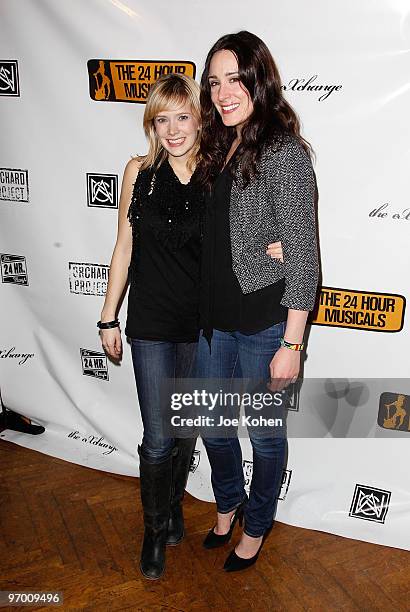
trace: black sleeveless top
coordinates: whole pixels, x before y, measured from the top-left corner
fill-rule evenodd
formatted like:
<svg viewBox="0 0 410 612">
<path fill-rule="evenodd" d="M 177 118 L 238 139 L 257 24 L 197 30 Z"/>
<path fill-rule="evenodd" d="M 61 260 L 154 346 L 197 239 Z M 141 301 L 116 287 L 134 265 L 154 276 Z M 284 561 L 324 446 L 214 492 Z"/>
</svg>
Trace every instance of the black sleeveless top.
<svg viewBox="0 0 410 612">
<path fill-rule="evenodd" d="M 181 183 L 166 159 L 158 169 L 149 168 L 139 172 L 134 187 L 128 217 L 132 226 L 133 242 L 129 272 L 130 286 L 125 334 L 132 338 L 178 342 L 193 342 L 199 338 L 199 299 L 201 232 L 203 209 L 203 197 L 200 187 L 195 183 L 195 173 L 187 185 Z"/>
</svg>

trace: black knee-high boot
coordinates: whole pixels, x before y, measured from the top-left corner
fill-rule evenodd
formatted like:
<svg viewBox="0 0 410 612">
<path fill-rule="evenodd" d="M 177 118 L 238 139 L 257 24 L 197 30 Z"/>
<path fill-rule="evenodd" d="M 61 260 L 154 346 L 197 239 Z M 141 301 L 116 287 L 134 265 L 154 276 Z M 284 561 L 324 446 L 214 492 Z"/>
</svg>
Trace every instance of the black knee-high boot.
<svg viewBox="0 0 410 612">
<path fill-rule="evenodd" d="M 141 554 L 140 567 L 144 576 L 151 579 L 157 579 L 163 574 L 165 567 L 165 555 L 170 507 L 172 480 L 172 454 L 160 463 L 151 463 L 141 454 L 141 447 L 137 447 L 140 458 L 140 486 L 144 520 L 144 537 Z"/>
<path fill-rule="evenodd" d="M 181 542 L 184 536 L 184 522 L 182 504 L 185 488 L 187 482 L 192 455 L 195 448 L 196 438 L 185 438 L 176 439 L 174 450 L 175 451 L 172 464 L 172 486 L 170 512 L 168 526 L 167 545 L 175 545 Z"/>
</svg>

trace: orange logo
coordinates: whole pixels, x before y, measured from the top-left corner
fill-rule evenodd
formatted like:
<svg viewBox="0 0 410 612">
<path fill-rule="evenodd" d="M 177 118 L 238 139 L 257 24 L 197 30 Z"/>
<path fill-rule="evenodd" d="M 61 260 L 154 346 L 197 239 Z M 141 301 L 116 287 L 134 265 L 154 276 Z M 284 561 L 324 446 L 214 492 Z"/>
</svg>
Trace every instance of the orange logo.
<svg viewBox="0 0 410 612">
<path fill-rule="evenodd" d="M 401 431 L 406 431 L 410 432 L 410 397 L 404 394 L 385 392 L 381 394 L 379 404 L 378 423 L 380 427 Z"/>
<path fill-rule="evenodd" d="M 321 287 L 319 303 L 317 308 L 312 315 L 311 324 L 330 326 L 354 328 L 355 329 L 388 332 L 400 332 L 403 326 L 406 300 L 404 296 L 393 294 L 386 294 L 351 290 L 328 287 Z"/>
<path fill-rule="evenodd" d="M 145 103 L 152 85 L 160 76 L 172 73 L 183 74 L 195 78 L 196 67 L 194 63 L 189 61 L 172 61 L 116 60 L 91 59 L 87 63 L 89 79 L 90 98 L 96 101 L 111 101 Z"/>
</svg>

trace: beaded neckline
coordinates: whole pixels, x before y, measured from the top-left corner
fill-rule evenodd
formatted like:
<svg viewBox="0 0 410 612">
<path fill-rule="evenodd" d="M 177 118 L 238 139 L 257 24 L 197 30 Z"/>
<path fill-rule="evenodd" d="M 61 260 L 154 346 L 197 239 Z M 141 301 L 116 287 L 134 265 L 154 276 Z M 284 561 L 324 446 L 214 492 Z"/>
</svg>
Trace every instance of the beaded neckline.
<svg viewBox="0 0 410 612">
<path fill-rule="evenodd" d="M 195 172 L 187 184 L 181 182 L 166 159 L 158 168 L 149 168 L 140 172 L 135 183 L 128 217 L 133 228 L 134 238 L 140 230 L 140 221 L 142 216 L 148 221 L 156 238 L 174 250 L 182 247 L 194 232 L 198 232 L 204 202 L 202 190 L 195 180 Z"/>
<path fill-rule="evenodd" d="M 187 187 L 190 185 L 191 181 L 193 175 L 192 174 L 188 182 L 189 183 L 184 183 L 180 180 L 175 171 L 170 163 L 168 158 L 167 158 L 164 163 L 168 164 L 169 168 L 179 184 L 182 186 L 180 187 Z"/>
<path fill-rule="evenodd" d="M 191 185 L 193 177 L 195 173 L 192 175 L 188 183 L 182 183 L 172 167 L 168 159 L 165 159 L 163 163 L 157 169 L 153 171 L 149 190 L 147 195 L 152 195 L 157 177 L 158 174 L 161 174 L 162 179 L 167 174 L 167 180 L 171 180 L 174 179 L 174 182 L 182 189 L 187 188 Z"/>
</svg>

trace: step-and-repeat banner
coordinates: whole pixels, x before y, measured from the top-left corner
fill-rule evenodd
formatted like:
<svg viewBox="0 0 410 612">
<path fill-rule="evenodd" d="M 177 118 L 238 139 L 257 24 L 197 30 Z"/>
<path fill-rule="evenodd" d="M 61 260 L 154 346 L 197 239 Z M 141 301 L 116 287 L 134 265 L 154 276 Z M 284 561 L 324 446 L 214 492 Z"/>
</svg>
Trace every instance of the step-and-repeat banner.
<svg viewBox="0 0 410 612">
<path fill-rule="evenodd" d="M 277 514 L 279 521 L 402 548 L 410 548 L 408 523 L 410 510 L 410 431 L 409 332 L 405 308 L 410 283 L 408 246 L 410 229 L 409 178 L 409 6 L 401 0 L 288 1 L 186 2 L 179 0 L 148 3 L 141 0 L 18 0 L 1 0 L 0 93 L 1 124 L 0 197 L 1 316 L 0 321 L 0 386 L 4 404 L 46 426 L 46 432 L 38 437 L 4 431 L 1 438 L 83 465 L 123 474 L 138 475 L 137 447 L 142 431 L 128 342 L 124 339 L 124 354 L 121 365 L 109 361 L 102 350 L 96 326 L 103 302 L 116 233 L 118 201 L 123 169 L 130 157 L 147 151 L 141 123 L 149 87 L 161 73 L 178 72 L 200 78 L 206 53 L 220 35 L 244 28 L 256 33 L 269 45 L 281 71 L 284 94 L 302 118 L 303 133 L 316 150 L 315 168 L 319 190 L 318 212 L 322 266 L 321 293 L 310 331 L 303 377 L 316 381 L 313 390 L 302 385 L 288 412 L 293 429 Z M 188 491 L 200 499 L 213 501 L 207 458 L 200 439 L 192 461 Z M 244 473 L 248 484 L 252 476 L 252 454 L 248 440 L 243 440 Z M 126 297 L 119 316 L 124 330 Z"/>
</svg>

